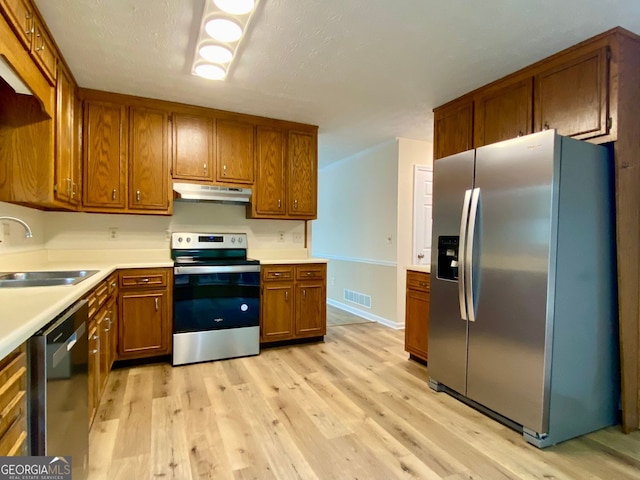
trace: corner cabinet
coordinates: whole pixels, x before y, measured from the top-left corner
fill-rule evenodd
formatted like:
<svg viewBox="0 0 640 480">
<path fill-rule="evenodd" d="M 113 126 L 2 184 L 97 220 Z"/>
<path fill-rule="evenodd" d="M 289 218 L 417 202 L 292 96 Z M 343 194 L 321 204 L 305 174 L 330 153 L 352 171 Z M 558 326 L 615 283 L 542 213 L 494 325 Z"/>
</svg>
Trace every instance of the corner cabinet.
<svg viewBox="0 0 640 480">
<path fill-rule="evenodd" d="M 430 275 L 427 273 L 408 270 L 407 277 L 405 331 L 405 350 L 410 353 L 411 358 L 417 359 L 426 362 L 428 358 L 429 306 L 430 308 Z"/>
<path fill-rule="evenodd" d="M 261 307 L 261 318 L 260 339 L 262 344 L 310 338 L 322 338 L 326 333 L 326 264 L 272 265 L 262 265 Z"/>
<path fill-rule="evenodd" d="M 172 268 L 160 268 L 158 269 L 135 269 L 121 270 L 119 274 L 120 281 L 119 286 L 118 306 L 119 310 L 118 323 L 118 359 L 135 359 L 170 354 L 172 342 Z"/>
</svg>

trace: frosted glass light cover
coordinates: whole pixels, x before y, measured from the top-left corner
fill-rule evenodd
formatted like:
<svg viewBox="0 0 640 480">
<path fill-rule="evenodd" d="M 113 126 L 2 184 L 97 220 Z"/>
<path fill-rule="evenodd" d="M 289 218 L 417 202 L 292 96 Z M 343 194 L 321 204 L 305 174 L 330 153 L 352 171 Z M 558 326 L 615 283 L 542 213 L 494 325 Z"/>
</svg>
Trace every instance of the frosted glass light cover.
<svg viewBox="0 0 640 480">
<path fill-rule="evenodd" d="M 238 24 L 231 20 L 220 18 L 215 18 L 207 22 L 205 26 L 205 30 L 210 37 L 222 42 L 233 42 L 238 40 L 242 35 L 242 29 Z"/>
<path fill-rule="evenodd" d="M 201 64 L 196 66 L 194 70 L 196 75 L 200 76 L 207 79 L 215 80 L 219 80 L 223 79 L 226 75 L 226 71 L 221 67 L 216 65 L 206 64 Z"/>
<path fill-rule="evenodd" d="M 255 2 L 254 0 L 213 0 L 214 4 L 220 9 L 225 12 L 235 15 L 240 15 L 248 13 L 254 8 Z"/>
<path fill-rule="evenodd" d="M 222 64 L 227 63 L 232 59 L 233 53 L 227 48 L 222 46 L 214 45 L 205 45 L 200 48 L 199 52 L 201 57 L 210 62 Z"/>
</svg>

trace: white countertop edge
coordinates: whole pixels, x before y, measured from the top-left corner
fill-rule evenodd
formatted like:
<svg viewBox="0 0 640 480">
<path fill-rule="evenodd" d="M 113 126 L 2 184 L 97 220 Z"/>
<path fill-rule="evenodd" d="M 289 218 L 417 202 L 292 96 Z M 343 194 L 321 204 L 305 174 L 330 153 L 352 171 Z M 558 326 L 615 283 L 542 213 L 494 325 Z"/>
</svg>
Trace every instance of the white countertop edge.
<svg viewBox="0 0 640 480">
<path fill-rule="evenodd" d="M 260 259 L 260 264 L 263 265 L 290 264 L 303 264 L 324 263 L 328 263 L 329 259 L 309 257 L 311 258 L 294 258 L 272 259 Z"/>
<path fill-rule="evenodd" d="M 431 265 L 409 265 L 411 266 L 406 266 L 406 270 L 426 273 L 430 273 Z"/>
</svg>

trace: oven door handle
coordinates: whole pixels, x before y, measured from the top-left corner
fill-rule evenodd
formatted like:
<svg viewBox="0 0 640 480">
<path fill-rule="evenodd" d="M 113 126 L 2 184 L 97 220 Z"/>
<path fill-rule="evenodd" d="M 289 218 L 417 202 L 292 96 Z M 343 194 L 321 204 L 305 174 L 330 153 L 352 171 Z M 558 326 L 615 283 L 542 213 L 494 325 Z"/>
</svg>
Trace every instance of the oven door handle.
<svg viewBox="0 0 640 480">
<path fill-rule="evenodd" d="M 174 266 L 174 274 L 178 275 L 181 274 L 189 274 L 193 275 L 215 273 L 235 273 L 256 272 L 260 272 L 260 265 L 236 265 L 232 266 Z"/>
</svg>

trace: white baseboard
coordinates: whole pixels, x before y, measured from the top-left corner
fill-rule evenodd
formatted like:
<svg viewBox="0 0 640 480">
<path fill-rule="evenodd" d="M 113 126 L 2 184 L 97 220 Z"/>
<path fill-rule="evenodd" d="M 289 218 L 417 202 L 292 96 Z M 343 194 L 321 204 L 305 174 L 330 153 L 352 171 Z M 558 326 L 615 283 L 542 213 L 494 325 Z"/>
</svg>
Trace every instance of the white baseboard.
<svg viewBox="0 0 640 480">
<path fill-rule="evenodd" d="M 332 299 L 327 299 L 327 304 L 370 321 L 379 323 L 390 328 L 398 330 L 400 329 L 404 329 L 404 323 L 400 324 L 385 318 L 376 315 L 350 306 Z"/>
</svg>

